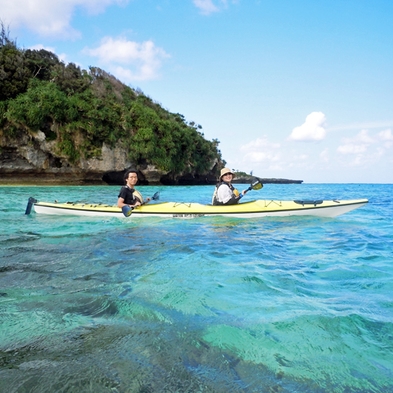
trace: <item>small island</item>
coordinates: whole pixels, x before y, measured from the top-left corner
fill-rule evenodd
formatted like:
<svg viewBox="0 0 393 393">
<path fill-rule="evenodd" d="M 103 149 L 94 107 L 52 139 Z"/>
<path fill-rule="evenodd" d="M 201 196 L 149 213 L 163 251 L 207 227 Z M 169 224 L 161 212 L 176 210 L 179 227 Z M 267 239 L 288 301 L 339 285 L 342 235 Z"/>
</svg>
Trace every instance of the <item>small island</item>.
<svg viewBox="0 0 393 393">
<path fill-rule="evenodd" d="M 187 121 L 183 115 L 170 112 L 138 89 L 133 89 L 98 67 L 91 67 L 87 70 L 83 70 L 73 63 L 64 64 L 54 53 L 44 50 L 20 49 L 12 38 L 1 23 L 0 40 L 0 96 L 0 184 L 123 184 L 123 174 L 130 167 L 138 170 L 140 184 L 185 185 L 215 184 L 220 171 L 226 164 L 218 147 L 220 142 L 216 139 L 206 140 L 202 131 L 202 126 L 193 121 Z M 266 183 L 301 183 L 301 180 L 274 179 L 262 179 Z M 250 177 L 242 173 L 237 178 L 237 182 L 249 182 Z"/>
</svg>

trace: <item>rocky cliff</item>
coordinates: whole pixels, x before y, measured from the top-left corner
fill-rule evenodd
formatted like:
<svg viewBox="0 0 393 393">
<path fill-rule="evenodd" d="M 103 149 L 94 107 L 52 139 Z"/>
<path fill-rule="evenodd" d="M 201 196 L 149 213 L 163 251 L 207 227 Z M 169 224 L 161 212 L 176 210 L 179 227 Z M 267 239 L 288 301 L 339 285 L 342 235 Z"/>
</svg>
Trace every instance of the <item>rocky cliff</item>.
<svg viewBox="0 0 393 393">
<path fill-rule="evenodd" d="M 100 158 L 80 159 L 72 164 L 66 156 L 59 154 L 56 148 L 56 141 L 48 141 L 44 133 L 40 131 L 35 133 L 29 132 L 19 132 L 16 139 L 7 137 L 0 130 L 0 184 L 123 184 L 123 175 L 126 169 L 135 166 L 128 158 L 127 150 L 122 147 L 109 148 L 104 142 Z M 213 171 L 214 164 L 210 173 L 200 174 L 193 174 L 189 173 L 173 176 L 169 173 L 158 169 L 154 166 L 147 163 L 138 166 L 140 184 L 164 184 L 168 185 L 191 184 L 212 184 L 216 181 Z"/>
</svg>

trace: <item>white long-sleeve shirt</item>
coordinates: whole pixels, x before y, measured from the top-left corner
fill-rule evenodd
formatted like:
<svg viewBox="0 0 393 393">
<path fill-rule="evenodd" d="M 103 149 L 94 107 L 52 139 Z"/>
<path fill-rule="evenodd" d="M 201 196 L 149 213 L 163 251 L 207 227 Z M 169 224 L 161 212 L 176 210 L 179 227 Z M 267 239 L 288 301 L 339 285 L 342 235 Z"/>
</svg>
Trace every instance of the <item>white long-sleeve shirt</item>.
<svg viewBox="0 0 393 393">
<path fill-rule="evenodd" d="M 232 198 L 233 194 L 232 190 L 226 184 L 222 184 L 218 187 L 216 197 L 218 202 L 225 204 Z"/>
</svg>

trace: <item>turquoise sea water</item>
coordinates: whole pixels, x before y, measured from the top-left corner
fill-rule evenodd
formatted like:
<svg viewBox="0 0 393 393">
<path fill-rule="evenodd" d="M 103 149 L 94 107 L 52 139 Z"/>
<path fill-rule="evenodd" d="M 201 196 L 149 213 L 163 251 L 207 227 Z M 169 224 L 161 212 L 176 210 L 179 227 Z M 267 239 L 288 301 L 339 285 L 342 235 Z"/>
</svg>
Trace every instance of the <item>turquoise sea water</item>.
<svg viewBox="0 0 393 393">
<path fill-rule="evenodd" d="M 333 219 L 302 217 L 251 219 L 199 218 L 189 220 L 148 218 L 144 220 L 49 216 L 24 213 L 29 195 L 43 201 L 80 201 L 116 203 L 119 187 L 100 186 L 80 187 L 0 187 L 0 392 L 260 392 L 393 392 L 393 185 L 333 184 L 268 185 L 261 190 L 251 192 L 243 199 L 342 199 L 369 198 L 369 205 Z M 160 201 L 209 202 L 213 187 L 139 187 L 145 197 L 160 191 Z"/>
</svg>

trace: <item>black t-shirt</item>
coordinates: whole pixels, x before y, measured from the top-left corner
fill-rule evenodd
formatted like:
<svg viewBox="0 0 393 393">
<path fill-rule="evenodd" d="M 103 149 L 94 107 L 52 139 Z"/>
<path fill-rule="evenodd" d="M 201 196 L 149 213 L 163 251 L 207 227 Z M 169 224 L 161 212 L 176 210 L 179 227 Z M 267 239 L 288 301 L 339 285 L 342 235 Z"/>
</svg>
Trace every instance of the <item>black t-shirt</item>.
<svg viewBox="0 0 393 393">
<path fill-rule="evenodd" d="M 134 205 L 138 200 L 133 196 L 134 189 L 131 189 L 127 186 L 123 186 L 120 191 L 118 197 L 119 199 L 120 197 L 124 199 L 124 203 L 128 205 Z"/>
</svg>

